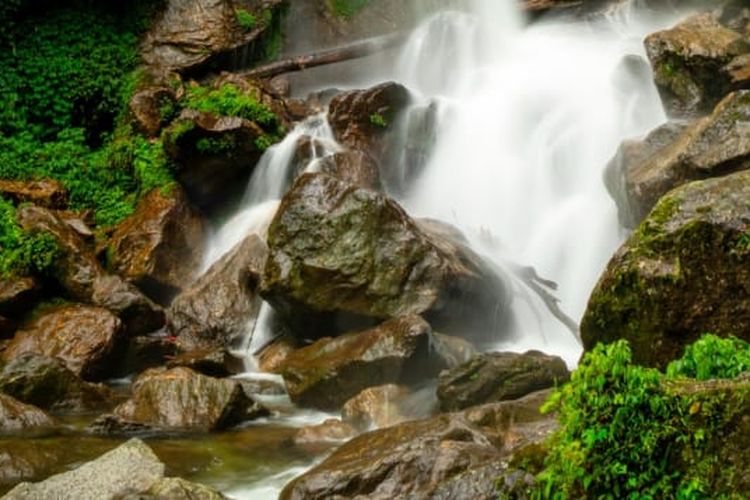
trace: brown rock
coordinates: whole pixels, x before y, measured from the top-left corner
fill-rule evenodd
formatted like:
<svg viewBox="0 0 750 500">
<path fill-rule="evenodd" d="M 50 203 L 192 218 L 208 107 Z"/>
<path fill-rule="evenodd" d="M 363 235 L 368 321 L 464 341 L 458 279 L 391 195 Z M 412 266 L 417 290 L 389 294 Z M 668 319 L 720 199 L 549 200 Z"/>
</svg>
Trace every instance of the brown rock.
<svg viewBox="0 0 750 500">
<path fill-rule="evenodd" d="M 158 135 L 164 125 L 172 118 L 169 113 L 176 109 L 176 97 L 174 91 L 167 87 L 151 86 L 139 90 L 134 93 L 128 105 L 128 108 L 132 118 L 133 123 L 138 131 L 147 136 L 154 137 Z"/>
<path fill-rule="evenodd" d="M 159 367 L 165 365 L 169 359 L 178 354 L 178 347 L 174 338 L 169 337 L 162 335 L 154 335 L 152 336 L 140 336 L 129 339 L 128 348 L 128 352 L 124 361 L 122 373 L 139 373 L 149 368 Z"/>
<path fill-rule="evenodd" d="M 133 286 L 123 281 L 120 277 L 107 274 L 94 256 L 90 248 L 73 229 L 48 210 L 34 206 L 19 207 L 17 218 L 21 227 L 30 232 L 45 231 L 54 235 L 61 253 L 53 268 L 53 275 L 70 297 L 77 301 L 109 309 L 117 314 L 123 321 L 129 334 L 133 335 L 145 333 L 159 329 L 164 323 L 164 312 Z"/>
<path fill-rule="evenodd" d="M 465 364 L 446 372 L 441 373 L 437 394 L 442 411 L 456 411 L 473 406 L 519 398 L 533 392 L 563 384 L 569 380 L 570 374 L 564 361 L 556 356 L 550 356 L 537 351 L 529 351 L 523 354 L 506 352 L 481 354 Z"/>
<path fill-rule="evenodd" d="M 335 411 L 347 401 L 365 388 L 392 383 L 405 383 L 417 381 L 436 375 L 445 365 L 444 361 L 431 355 L 429 347 L 431 334 L 430 326 L 419 316 L 408 316 L 390 320 L 371 330 L 346 334 L 335 338 L 324 338 L 307 347 L 296 350 L 287 357 L 280 369 L 290 397 L 297 405 Z"/>
<path fill-rule="evenodd" d="M 250 235 L 215 263 L 189 288 L 175 298 L 169 310 L 169 319 L 172 330 L 185 350 L 201 348 L 230 348 L 235 341 L 243 335 L 260 310 L 261 301 L 257 291 L 261 271 L 267 257 L 267 246 L 257 235 Z"/>
<path fill-rule="evenodd" d="M 5 434 L 34 429 L 55 427 L 56 423 L 51 417 L 41 410 L 31 405 L 26 404 L 16 400 L 10 396 L 0 393 L 0 433 Z"/>
<path fill-rule="evenodd" d="M 304 427 L 297 432 L 293 439 L 295 445 L 311 452 L 321 452 L 334 446 L 342 443 L 354 437 L 357 433 L 356 429 L 344 422 L 338 419 L 328 419 L 321 424 Z"/>
<path fill-rule="evenodd" d="M 240 383 L 233 380 L 212 378 L 182 367 L 167 370 L 159 369 L 148 370 L 136 379 L 133 385 L 131 398 L 113 410 L 112 414 L 101 417 L 93 424 L 92 429 L 97 432 L 125 432 L 149 430 L 162 431 L 192 431 L 205 432 L 224 429 L 246 420 L 267 414 L 265 410 L 246 395 Z"/>
<path fill-rule="evenodd" d="M 662 31 L 649 35 L 645 42 L 647 53 L 654 69 L 655 80 L 667 109 L 671 116 L 694 116 L 707 113 L 732 89 L 731 72 L 727 67 L 735 57 L 750 52 L 750 45 L 743 36 L 721 25 L 712 14 L 701 14 L 689 18 L 671 29 Z"/>
<path fill-rule="evenodd" d="M 0 373 L 0 391 L 25 403 L 34 405 L 46 410 L 67 410 L 88 411 L 102 408 L 114 399 L 114 395 L 110 389 L 103 385 L 84 382 L 68 369 L 60 359 L 47 357 L 32 353 L 27 353 L 19 356 L 10 361 Z"/>
<path fill-rule="evenodd" d="M 340 333 L 346 320 L 353 320 L 348 328 L 372 325 L 376 320 L 421 313 L 436 329 L 446 333 L 468 333 L 479 339 L 492 337 L 505 319 L 508 291 L 497 269 L 445 231 L 438 232 L 409 218 L 400 206 L 381 194 L 347 184 L 325 174 L 303 174 L 282 201 L 268 231 L 269 256 L 264 270 L 261 291 L 263 296 L 297 333 L 307 335 Z"/>
<path fill-rule="evenodd" d="M 341 413 L 343 421 L 359 431 L 364 431 L 391 426 L 408 420 L 408 409 L 403 407 L 403 403 L 409 393 L 408 388 L 392 384 L 368 388 L 346 402 L 342 408 Z"/>
<path fill-rule="evenodd" d="M 167 368 L 185 367 L 208 376 L 219 377 L 226 377 L 239 370 L 232 369 L 239 363 L 235 363 L 235 359 L 226 349 L 201 349 L 176 355 L 167 362 Z"/>
<path fill-rule="evenodd" d="M 162 189 L 154 189 L 139 202 L 135 212 L 118 226 L 110 240 L 109 263 L 117 273 L 131 281 L 153 299 L 165 304 L 179 290 L 190 284 L 201 263 L 202 251 L 206 236 L 205 224 L 201 216 L 189 203 L 182 189 L 176 186 L 166 192 Z"/>
<path fill-rule="evenodd" d="M 29 181 L 18 181 L 4 180 L 0 179 L 0 196 L 12 200 L 15 204 L 26 203 L 30 203 L 47 208 L 54 209 L 61 209 L 67 207 L 68 197 L 67 192 L 63 186 L 58 182 L 54 180 L 48 179 Z"/>
<path fill-rule="evenodd" d="M 34 307 L 40 297 L 41 288 L 37 280 L 31 277 L 21 277 L 19 278 L 0 279 L 0 315 L 4 315 L 10 317 L 18 318 Z"/>
<path fill-rule="evenodd" d="M 95 379 L 107 376 L 113 369 L 112 362 L 117 344 L 122 335 L 121 321 L 105 309 L 77 304 L 51 308 L 17 332 L 15 336 L 2 354 L 2 361 L 9 362 L 27 352 L 61 359 L 71 371 L 85 379 Z"/>
<path fill-rule="evenodd" d="M 271 373 L 280 373 L 282 367 L 286 359 L 296 350 L 302 346 L 301 342 L 293 336 L 289 335 L 284 335 L 263 348 L 257 356 L 259 367 L 261 371 Z"/>
<path fill-rule="evenodd" d="M 17 328 L 17 324 L 13 321 L 0 315 L 0 338 L 10 338 L 15 332 Z"/>
<path fill-rule="evenodd" d="M 461 413 L 442 415 L 431 419 L 409 422 L 364 434 L 343 445 L 324 461 L 286 486 L 280 496 L 282 500 L 299 499 L 347 498 L 367 497 L 374 498 L 431 498 L 447 484 L 469 471 L 485 468 L 488 463 L 506 463 L 514 451 L 533 442 L 541 442 L 556 428 L 554 417 L 540 415 L 539 408 L 550 393 L 541 392 L 519 400 L 482 406 Z M 488 482 L 473 485 L 472 490 L 493 491 L 496 475 L 476 474 L 476 479 Z"/>
</svg>

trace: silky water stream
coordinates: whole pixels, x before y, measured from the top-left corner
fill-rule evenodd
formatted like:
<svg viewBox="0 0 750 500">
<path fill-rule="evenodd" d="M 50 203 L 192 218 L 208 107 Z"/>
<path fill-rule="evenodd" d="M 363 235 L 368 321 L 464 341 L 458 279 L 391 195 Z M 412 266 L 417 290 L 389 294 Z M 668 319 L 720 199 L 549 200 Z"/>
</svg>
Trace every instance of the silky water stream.
<svg viewBox="0 0 750 500">
<path fill-rule="evenodd" d="M 401 127 L 407 135 L 410 117 L 419 117 L 418 110 L 431 109 L 436 118 L 431 151 L 418 171 L 404 172 L 389 191 L 413 216 L 437 218 L 461 228 L 475 249 L 514 276 L 513 321 L 500 332 L 490 349 L 519 351 L 533 348 L 562 356 L 572 367 L 581 353 L 574 329 L 584 310 L 588 296 L 611 254 L 626 235 L 617 222 L 616 208 L 602 181 L 604 168 L 623 139 L 640 136 L 666 120 L 644 56 L 643 38 L 649 33 L 673 23 L 678 15 L 656 15 L 634 0 L 593 19 L 556 19 L 525 25 L 514 0 L 473 0 L 432 16 L 415 29 L 396 58 L 358 77 L 374 84 L 389 80 L 403 83 L 412 91 L 415 111 L 406 115 Z M 159 439 L 149 441 L 173 474 L 217 487 L 235 499 L 274 499 L 283 485 L 321 457 L 293 446 L 292 437 L 299 427 L 321 422 L 328 415 L 295 409 L 284 396 L 270 396 L 262 401 L 276 410 L 273 416 L 225 433 L 188 439 Z M 240 210 L 211 236 L 205 268 L 253 231 L 263 237 L 282 196 L 299 170 L 314 171 L 320 159 L 339 150 L 325 116 L 317 115 L 297 126 L 283 141 L 268 150 L 256 168 Z M 60 469 L 94 457 L 114 445 L 114 440 L 76 437 L 74 448 L 66 436 L 34 442 L 40 453 L 59 453 Z M 246 359 L 246 379 L 268 377 L 255 372 L 252 354 L 271 338 L 272 310 L 264 303 L 257 321 L 250 322 L 236 353 Z M 557 311 L 529 285 L 529 275 L 556 282 Z M 294 153 L 303 135 L 316 139 L 305 164 L 300 165 Z M 320 81 L 320 88 L 350 88 L 352 81 Z"/>
</svg>

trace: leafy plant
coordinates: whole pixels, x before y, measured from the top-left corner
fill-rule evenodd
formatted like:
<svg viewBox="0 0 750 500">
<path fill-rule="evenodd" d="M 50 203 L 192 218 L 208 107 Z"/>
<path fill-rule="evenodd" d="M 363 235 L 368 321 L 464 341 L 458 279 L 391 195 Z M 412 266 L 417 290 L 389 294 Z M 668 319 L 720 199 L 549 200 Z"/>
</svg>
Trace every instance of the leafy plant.
<svg viewBox="0 0 750 500">
<path fill-rule="evenodd" d="M 245 31 L 252 31 L 257 25 L 257 20 L 255 16 L 246 10 L 238 7 L 235 11 L 235 17 L 238 25 Z"/>
<path fill-rule="evenodd" d="M 49 273 L 59 255 L 59 248 L 54 237 L 48 233 L 29 234 L 23 231 L 16 221 L 16 210 L 12 204 L 0 196 L 0 276 L 5 277 L 29 274 L 45 275 Z"/>
<path fill-rule="evenodd" d="M 384 116 L 379 113 L 374 113 L 370 115 L 369 120 L 371 124 L 377 127 L 383 128 L 387 128 L 388 123 Z"/>
<path fill-rule="evenodd" d="M 687 347 L 682 358 L 669 364 L 666 372 L 668 377 L 673 378 L 686 377 L 704 380 L 736 377 L 742 373 L 750 371 L 750 344 L 735 337 L 723 338 L 708 333 L 691 345 Z"/>
</svg>

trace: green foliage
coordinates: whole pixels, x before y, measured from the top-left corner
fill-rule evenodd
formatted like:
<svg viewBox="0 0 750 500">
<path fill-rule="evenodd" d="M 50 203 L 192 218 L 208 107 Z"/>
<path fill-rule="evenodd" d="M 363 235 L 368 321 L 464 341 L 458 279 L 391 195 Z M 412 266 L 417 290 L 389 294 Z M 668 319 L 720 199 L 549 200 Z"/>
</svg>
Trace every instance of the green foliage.
<svg viewBox="0 0 750 500">
<path fill-rule="evenodd" d="M 702 380 L 729 378 L 733 378 L 745 372 L 750 371 L 750 344 L 735 337 L 723 338 L 713 335 L 707 334 L 693 344 L 687 347 L 684 355 L 681 359 L 671 362 L 667 368 L 667 376 L 671 378 L 687 377 Z"/>
<path fill-rule="evenodd" d="M 351 17 L 358 13 L 363 8 L 369 3 L 369 0 L 329 0 L 329 5 L 334 14 L 343 17 Z"/>
<path fill-rule="evenodd" d="M 246 10 L 238 7 L 235 11 L 235 17 L 238 25 L 245 31 L 252 31 L 257 25 L 257 20 L 255 16 Z"/>
<path fill-rule="evenodd" d="M 383 128 L 387 128 L 388 124 L 388 123 L 384 116 L 379 113 L 374 113 L 370 115 L 369 119 L 371 124 L 377 127 Z"/>
<path fill-rule="evenodd" d="M 45 275 L 49 273 L 59 255 L 59 248 L 54 237 L 50 234 L 46 233 L 31 234 L 24 232 L 16 222 L 16 212 L 14 206 L 8 201 L 0 196 L 0 276 L 5 277 L 29 274 Z"/>
<path fill-rule="evenodd" d="M 533 498 L 677 498 L 682 499 L 722 497 L 734 491 L 735 474 L 730 466 L 717 460 L 717 442 L 710 439 L 725 436 L 737 427 L 736 421 L 746 414 L 750 393 L 747 389 L 735 390 L 694 391 L 689 389 L 699 383 L 683 377 L 714 378 L 732 378 L 745 370 L 750 360 L 750 345 L 736 339 L 723 339 L 707 334 L 687 349 L 684 357 L 672 363 L 665 376 L 655 369 L 632 365 L 630 347 L 624 340 L 608 345 L 601 344 L 586 354 L 568 384 L 556 390 L 545 406 L 544 411 L 556 410 L 561 427 L 550 440 L 544 469 L 538 476 L 538 487 L 533 493 Z"/>
</svg>

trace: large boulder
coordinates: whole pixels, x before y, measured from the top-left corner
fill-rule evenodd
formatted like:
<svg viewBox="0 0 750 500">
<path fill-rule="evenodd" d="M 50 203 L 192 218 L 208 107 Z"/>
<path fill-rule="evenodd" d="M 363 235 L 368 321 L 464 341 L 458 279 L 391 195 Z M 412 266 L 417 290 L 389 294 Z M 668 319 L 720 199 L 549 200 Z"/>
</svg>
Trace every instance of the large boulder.
<svg viewBox="0 0 750 500">
<path fill-rule="evenodd" d="M 31 405 L 23 403 L 7 395 L 0 393 L 0 434 L 17 433 L 23 431 L 28 431 L 34 429 L 47 429 L 55 426 L 56 422 L 42 410 Z"/>
<path fill-rule="evenodd" d="M 176 186 L 166 189 L 154 189 L 139 202 L 134 213 L 120 224 L 111 237 L 108 254 L 110 266 L 119 274 L 132 282 L 156 301 L 165 303 L 181 289 L 190 284 L 201 263 L 206 234 L 205 224 L 201 216 L 190 204 L 181 188 Z"/>
<path fill-rule="evenodd" d="M 144 493 L 130 497 L 127 497 L 123 500 L 225 500 L 229 498 L 213 488 L 200 484 L 191 482 L 181 478 L 164 478 L 155 483 Z"/>
<path fill-rule="evenodd" d="M 99 418 L 92 426 L 93 431 L 111 433 L 155 431 L 208 432 L 227 428 L 246 420 L 267 414 L 265 410 L 247 396 L 240 383 L 236 380 L 212 378 L 183 367 L 168 369 L 151 369 L 140 375 L 133 384 L 131 398 L 114 409 L 112 413 Z"/>
<path fill-rule="evenodd" d="M 610 167 L 610 192 L 621 193 L 618 197 L 621 218 L 627 227 L 634 227 L 648 214 L 660 197 L 670 190 L 689 181 L 724 175 L 728 172 L 750 168 L 750 139 L 745 126 L 750 117 L 750 90 L 742 90 L 730 94 L 720 102 L 711 115 L 689 126 L 677 124 L 662 126 L 653 132 L 640 144 L 626 143 Z"/>
<path fill-rule="evenodd" d="M 364 431 L 391 426 L 410 419 L 410 405 L 405 404 L 410 393 L 406 387 L 393 384 L 367 388 L 354 397 L 348 400 L 341 409 L 342 421 L 360 431 Z"/>
<path fill-rule="evenodd" d="M 170 88 L 165 86 L 148 86 L 138 89 L 131 98 L 128 104 L 128 110 L 133 124 L 137 130 L 147 136 L 152 137 L 158 136 L 163 126 L 165 126 L 173 116 L 169 116 L 176 108 L 177 94 Z"/>
<path fill-rule="evenodd" d="M 215 263 L 187 289 L 175 298 L 168 312 L 170 327 L 182 347 L 188 350 L 203 348 L 230 348 L 237 340 L 243 336 L 259 313 L 261 302 L 258 291 L 261 273 L 266 261 L 268 252 L 266 245 L 257 235 L 251 234 Z"/>
<path fill-rule="evenodd" d="M 507 352 L 488 353 L 477 356 L 468 362 L 451 370 L 441 373 L 437 393 L 442 411 L 455 411 L 482 404 L 520 398 L 530 393 L 560 385 L 568 381 L 570 374 L 565 363 L 561 358 L 536 351 L 529 351 L 522 354 Z"/>
<path fill-rule="evenodd" d="M 469 471 L 485 468 L 489 462 L 500 465 L 495 475 L 475 475 L 476 480 L 483 479 L 484 483 L 472 485 L 475 493 L 465 498 L 499 498 L 493 481 L 507 465 L 507 461 L 514 451 L 531 443 L 544 440 L 555 427 L 554 417 L 540 415 L 539 408 L 548 395 L 547 391 L 514 401 L 491 404 L 471 409 L 461 413 L 441 415 L 431 419 L 409 422 L 364 434 L 343 445 L 324 461 L 286 486 L 280 496 L 281 500 L 337 498 L 431 498 L 448 483 Z"/>
<path fill-rule="evenodd" d="M 85 382 L 68 369 L 60 359 L 43 356 L 33 353 L 26 353 L 13 359 L 0 371 L 0 392 L 7 394 L 23 402 L 48 410 L 86 410 L 99 409 L 113 400 L 113 392 L 104 385 Z"/>
<path fill-rule="evenodd" d="M 264 150 L 258 141 L 266 136 L 266 132 L 257 123 L 238 117 L 217 116 L 211 113 L 186 109 L 180 115 L 163 133 L 165 150 L 170 158 L 181 165 L 176 178 L 185 189 L 192 203 L 204 210 L 210 212 L 220 200 L 227 200 L 243 193 L 248 180 Z"/>
<path fill-rule="evenodd" d="M 673 116 L 694 116 L 707 113 L 732 89 L 732 76 L 728 68 L 733 60 L 737 57 L 750 52 L 750 44 L 742 35 L 721 25 L 714 15 L 706 13 L 691 17 L 672 28 L 652 34 L 646 38 L 645 44 L 647 53 L 654 69 L 655 80 L 669 114 Z"/>
<path fill-rule="evenodd" d="M 12 318 L 21 318 L 23 315 L 34 307 L 41 296 L 41 287 L 38 281 L 31 277 L 13 277 L 11 278 L 0 278 L 0 314 Z"/>
<path fill-rule="evenodd" d="M 127 283 L 119 276 L 108 274 L 96 259 L 92 250 L 75 230 L 49 210 L 34 206 L 19 207 L 16 218 L 23 229 L 30 232 L 48 232 L 54 237 L 60 250 L 58 258 L 53 267 L 53 274 L 68 296 L 77 301 L 109 309 L 122 319 L 129 334 L 133 335 L 145 333 L 158 329 L 164 324 L 164 315 L 162 310 L 135 287 Z"/>
<path fill-rule="evenodd" d="M 42 313 L 16 333 L 0 356 L 3 361 L 8 363 L 27 353 L 31 353 L 58 358 L 64 362 L 66 367 L 78 376 L 88 380 L 100 379 L 112 374 L 114 360 L 118 353 L 117 348 L 123 337 L 123 330 L 121 321 L 106 309 L 76 304 L 71 304 L 52 308 Z"/>
<path fill-rule="evenodd" d="M 750 194 L 750 172 L 745 171 L 719 178 L 691 183 L 672 191 L 662 198 L 648 217 L 613 257 L 593 292 L 581 325 L 582 340 L 586 349 L 591 349 L 597 342 L 610 342 L 623 337 L 630 342 L 635 363 L 663 367 L 671 360 L 681 355 L 684 347 L 706 332 L 737 336 L 750 341 L 750 290 L 747 286 L 750 274 L 750 206 L 747 201 Z"/>
<path fill-rule="evenodd" d="M 349 399 L 364 389 L 384 384 L 416 382 L 436 375 L 446 366 L 444 361 L 430 351 L 431 327 L 419 316 L 407 316 L 390 320 L 371 330 L 346 334 L 335 338 L 324 338 L 307 347 L 296 350 L 287 357 L 282 364 L 280 370 L 286 384 L 290 398 L 298 405 L 328 410 L 338 409 Z"/>
<path fill-rule="evenodd" d="M 28 181 L 17 181 L 0 179 L 0 196 L 13 201 L 15 204 L 30 203 L 52 209 L 62 209 L 66 207 L 68 202 L 68 194 L 65 188 L 58 181 L 47 179 Z"/>
<path fill-rule="evenodd" d="M 491 337 L 505 318 L 510 295 L 496 270 L 451 234 L 414 221 L 392 200 L 379 193 L 347 184 L 325 174 L 303 174 L 283 199 L 268 231 L 269 257 L 264 270 L 261 293 L 295 328 L 309 336 L 314 333 L 333 334 L 349 319 L 371 324 L 376 320 L 421 313 L 440 332 Z"/>
</svg>

